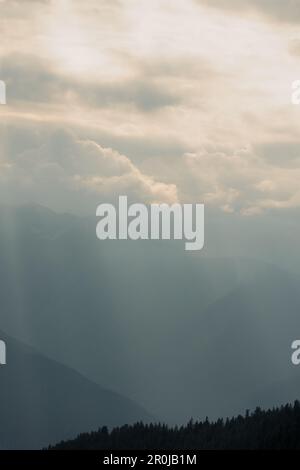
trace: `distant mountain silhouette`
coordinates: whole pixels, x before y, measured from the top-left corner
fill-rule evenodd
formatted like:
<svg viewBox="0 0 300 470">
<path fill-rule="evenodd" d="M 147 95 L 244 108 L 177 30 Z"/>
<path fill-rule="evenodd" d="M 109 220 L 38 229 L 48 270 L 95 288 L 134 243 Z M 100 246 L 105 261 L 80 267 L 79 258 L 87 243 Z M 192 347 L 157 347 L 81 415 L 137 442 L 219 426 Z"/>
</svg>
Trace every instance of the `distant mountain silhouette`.
<svg viewBox="0 0 300 470">
<path fill-rule="evenodd" d="M 9 337 L 5 333 L 0 333 L 0 338 L 6 342 L 7 350 L 7 365 L 0 367 L 0 414 L 1 418 L 0 437 L 0 449 L 35 449 L 40 448 L 54 441 L 75 437 L 79 432 L 96 427 L 100 423 L 111 426 L 134 422 L 138 420 L 149 420 L 150 418 L 146 411 L 131 401 L 117 394 L 102 388 L 73 370 L 46 358 L 31 348 Z"/>
<path fill-rule="evenodd" d="M 204 251 L 197 254 L 186 253 L 180 241 L 100 242 L 96 237 L 96 217 L 83 218 L 55 213 L 39 206 L 0 210 L 0 272 L 1 328 L 10 334 L 34 346 L 45 355 L 77 370 L 94 382 L 132 398 L 162 420 L 172 424 L 185 422 L 191 417 L 198 419 L 232 416 L 263 402 L 265 407 L 296 399 L 300 396 L 296 380 L 300 369 L 291 365 L 291 342 L 300 337 L 300 277 L 271 263 L 264 262 L 262 258 L 208 257 L 206 252 L 214 253 L 213 237 L 218 235 L 223 253 L 227 251 L 223 230 L 219 234 L 216 226 L 207 218 L 208 238 Z M 245 234 L 251 229 L 252 251 L 258 242 L 254 235 L 260 229 L 242 217 L 241 223 L 236 220 L 233 232 L 224 221 L 230 243 L 240 244 L 240 224 Z M 254 222 L 263 224 L 264 243 L 272 247 L 276 223 L 269 234 L 265 218 Z M 286 383 L 286 391 L 272 389 L 275 383 Z M 283 237 L 280 244 L 286 245 Z"/>
<path fill-rule="evenodd" d="M 264 411 L 258 407 L 252 415 L 248 412 L 243 416 L 225 420 L 221 419 L 215 422 L 191 422 L 186 426 L 171 428 L 164 425 L 147 425 L 140 423 L 130 426 L 125 426 L 108 431 L 105 427 L 95 432 L 80 435 L 74 440 L 61 443 L 49 449 L 63 450 L 99 450 L 103 449 L 120 450 L 171 450 L 175 449 L 188 450 L 238 450 L 242 449 L 265 450 L 300 450 L 300 403 L 296 401 L 293 406 L 287 405 L 280 408 Z"/>
</svg>

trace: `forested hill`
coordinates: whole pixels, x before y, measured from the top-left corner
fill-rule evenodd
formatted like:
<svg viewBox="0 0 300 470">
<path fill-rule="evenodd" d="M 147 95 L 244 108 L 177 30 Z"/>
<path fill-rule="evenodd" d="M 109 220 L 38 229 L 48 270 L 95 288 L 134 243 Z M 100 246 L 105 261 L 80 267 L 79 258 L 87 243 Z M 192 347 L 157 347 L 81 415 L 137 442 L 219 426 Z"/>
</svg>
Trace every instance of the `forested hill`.
<svg viewBox="0 0 300 470">
<path fill-rule="evenodd" d="M 165 450 L 172 449 L 205 449 L 209 450 L 214 449 L 300 449 L 300 402 L 296 401 L 293 405 L 288 405 L 266 411 L 257 408 L 252 414 L 248 412 L 243 416 L 225 420 L 221 419 L 215 422 L 206 421 L 202 422 L 190 422 L 185 426 L 171 428 L 165 425 L 157 424 L 146 424 L 138 423 L 134 425 L 115 428 L 110 431 L 104 427 L 95 432 L 80 435 L 74 440 L 61 443 L 49 449 L 92 450 L 110 449 L 115 450 L 161 449 Z"/>
</svg>

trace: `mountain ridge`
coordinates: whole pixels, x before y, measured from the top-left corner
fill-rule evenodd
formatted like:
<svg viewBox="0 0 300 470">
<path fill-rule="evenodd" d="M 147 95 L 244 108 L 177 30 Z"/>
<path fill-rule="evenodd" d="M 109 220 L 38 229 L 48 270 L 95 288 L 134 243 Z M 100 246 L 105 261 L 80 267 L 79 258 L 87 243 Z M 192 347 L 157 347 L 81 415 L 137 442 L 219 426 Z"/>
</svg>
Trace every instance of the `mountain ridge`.
<svg viewBox="0 0 300 470">
<path fill-rule="evenodd" d="M 33 348 L 1 332 L 0 337 L 6 343 L 7 351 L 7 364 L 0 367 L 0 412 L 2 420 L 2 425 L 0 429 L 0 446 L 4 449 L 38 449 L 59 436 L 71 437 L 91 426 L 95 426 L 102 423 L 110 427 L 122 423 L 134 422 L 140 419 L 150 420 L 150 416 L 143 408 L 121 395 L 106 389 L 86 378 L 75 370 L 67 367 L 42 355 Z"/>
</svg>

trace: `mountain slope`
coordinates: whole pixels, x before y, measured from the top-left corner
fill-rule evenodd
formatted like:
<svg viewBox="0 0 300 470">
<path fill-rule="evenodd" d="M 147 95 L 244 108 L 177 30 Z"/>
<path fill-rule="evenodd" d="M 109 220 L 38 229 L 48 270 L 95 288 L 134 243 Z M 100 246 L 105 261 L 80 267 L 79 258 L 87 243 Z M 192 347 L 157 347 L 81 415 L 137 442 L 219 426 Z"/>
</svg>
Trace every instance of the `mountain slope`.
<svg viewBox="0 0 300 470">
<path fill-rule="evenodd" d="M 46 358 L 31 348 L 9 337 L 1 332 L 0 338 L 6 342 L 7 350 L 7 365 L 0 367 L 0 414 L 1 418 L 0 437 L 0 448 L 5 449 L 14 449 L 39 448 L 57 440 L 69 438 L 87 429 L 97 428 L 101 425 L 113 426 L 141 420 L 149 421 L 149 415 L 139 406 L 127 399 L 115 393 L 103 389 L 94 383 L 88 380 L 75 371 Z"/>
<path fill-rule="evenodd" d="M 198 322 L 198 331 L 201 331 L 202 344 L 204 348 L 198 347 L 198 368 L 201 378 L 196 383 L 195 391 L 202 394 L 201 411 L 206 409 L 208 415 L 214 417 L 241 412 L 246 408 L 251 408 L 259 404 L 266 406 L 277 405 L 300 398 L 300 390 L 298 386 L 299 369 L 291 364 L 291 343 L 300 336 L 300 309 L 299 280 L 292 275 L 273 266 L 266 265 L 262 271 L 258 269 L 255 277 L 246 283 L 242 284 L 230 293 L 209 306 Z M 286 383 L 285 388 L 274 388 L 273 383 Z M 206 342 L 204 338 L 210 338 Z"/>
<path fill-rule="evenodd" d="M 9 333 L 36 347 L 46 355 L 78 370 L 95 382 L 132 398 L 154 412 L 160 419 L 181 423 L 192 417 L 200 418 L 232 415 L 257 405 L 253 398 L 261 390 L 269 390 L 270 404 L 272 400 L 272 384 L 293 378 L 299 371 L 290 364 L 290 345 L 300 334 L 300 282 L 296 275 L 287 272 L 277 266 L 256 259 L 218 258 L 206 258 L 205 252 L 198 254 L 185 253 L 182 242 L 100 242 L 95 235 L 95 219 L 84 219 L 54 213 L 41 208 L 28 208 L 0 211 L 0 272 L 1 326 Z M 299 398 L 298 389 L 292 389 L 289 400 Z"/>
</svg>

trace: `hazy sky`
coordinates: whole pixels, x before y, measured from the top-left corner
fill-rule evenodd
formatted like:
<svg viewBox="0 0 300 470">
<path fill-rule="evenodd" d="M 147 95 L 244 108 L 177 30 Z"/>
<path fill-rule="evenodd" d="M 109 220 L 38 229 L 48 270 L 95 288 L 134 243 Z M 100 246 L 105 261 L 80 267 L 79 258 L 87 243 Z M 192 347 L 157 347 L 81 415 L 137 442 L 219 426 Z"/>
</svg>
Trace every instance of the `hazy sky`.
<svg viewBox="0 0 300 470">
<path fill-rule="evenodd" d="M 300 1 L 274 0 L 0 0 L 0 78 L 7 83 L 7 105 L 0 108 L 0 196 L 2 202 L 34 202 L 63 210 L 85 210 L 94 213 L 96 203 L 112 199 L 119 194 L 128 194 L 132 199 L 144 201 L 183 201 L 202 202 L 232 212 L 251 215 L 273 208 L 283 209 L 300 207 L 300 107 L 291 105 L 291 83 L 300 78 Z"/>
</svg>

